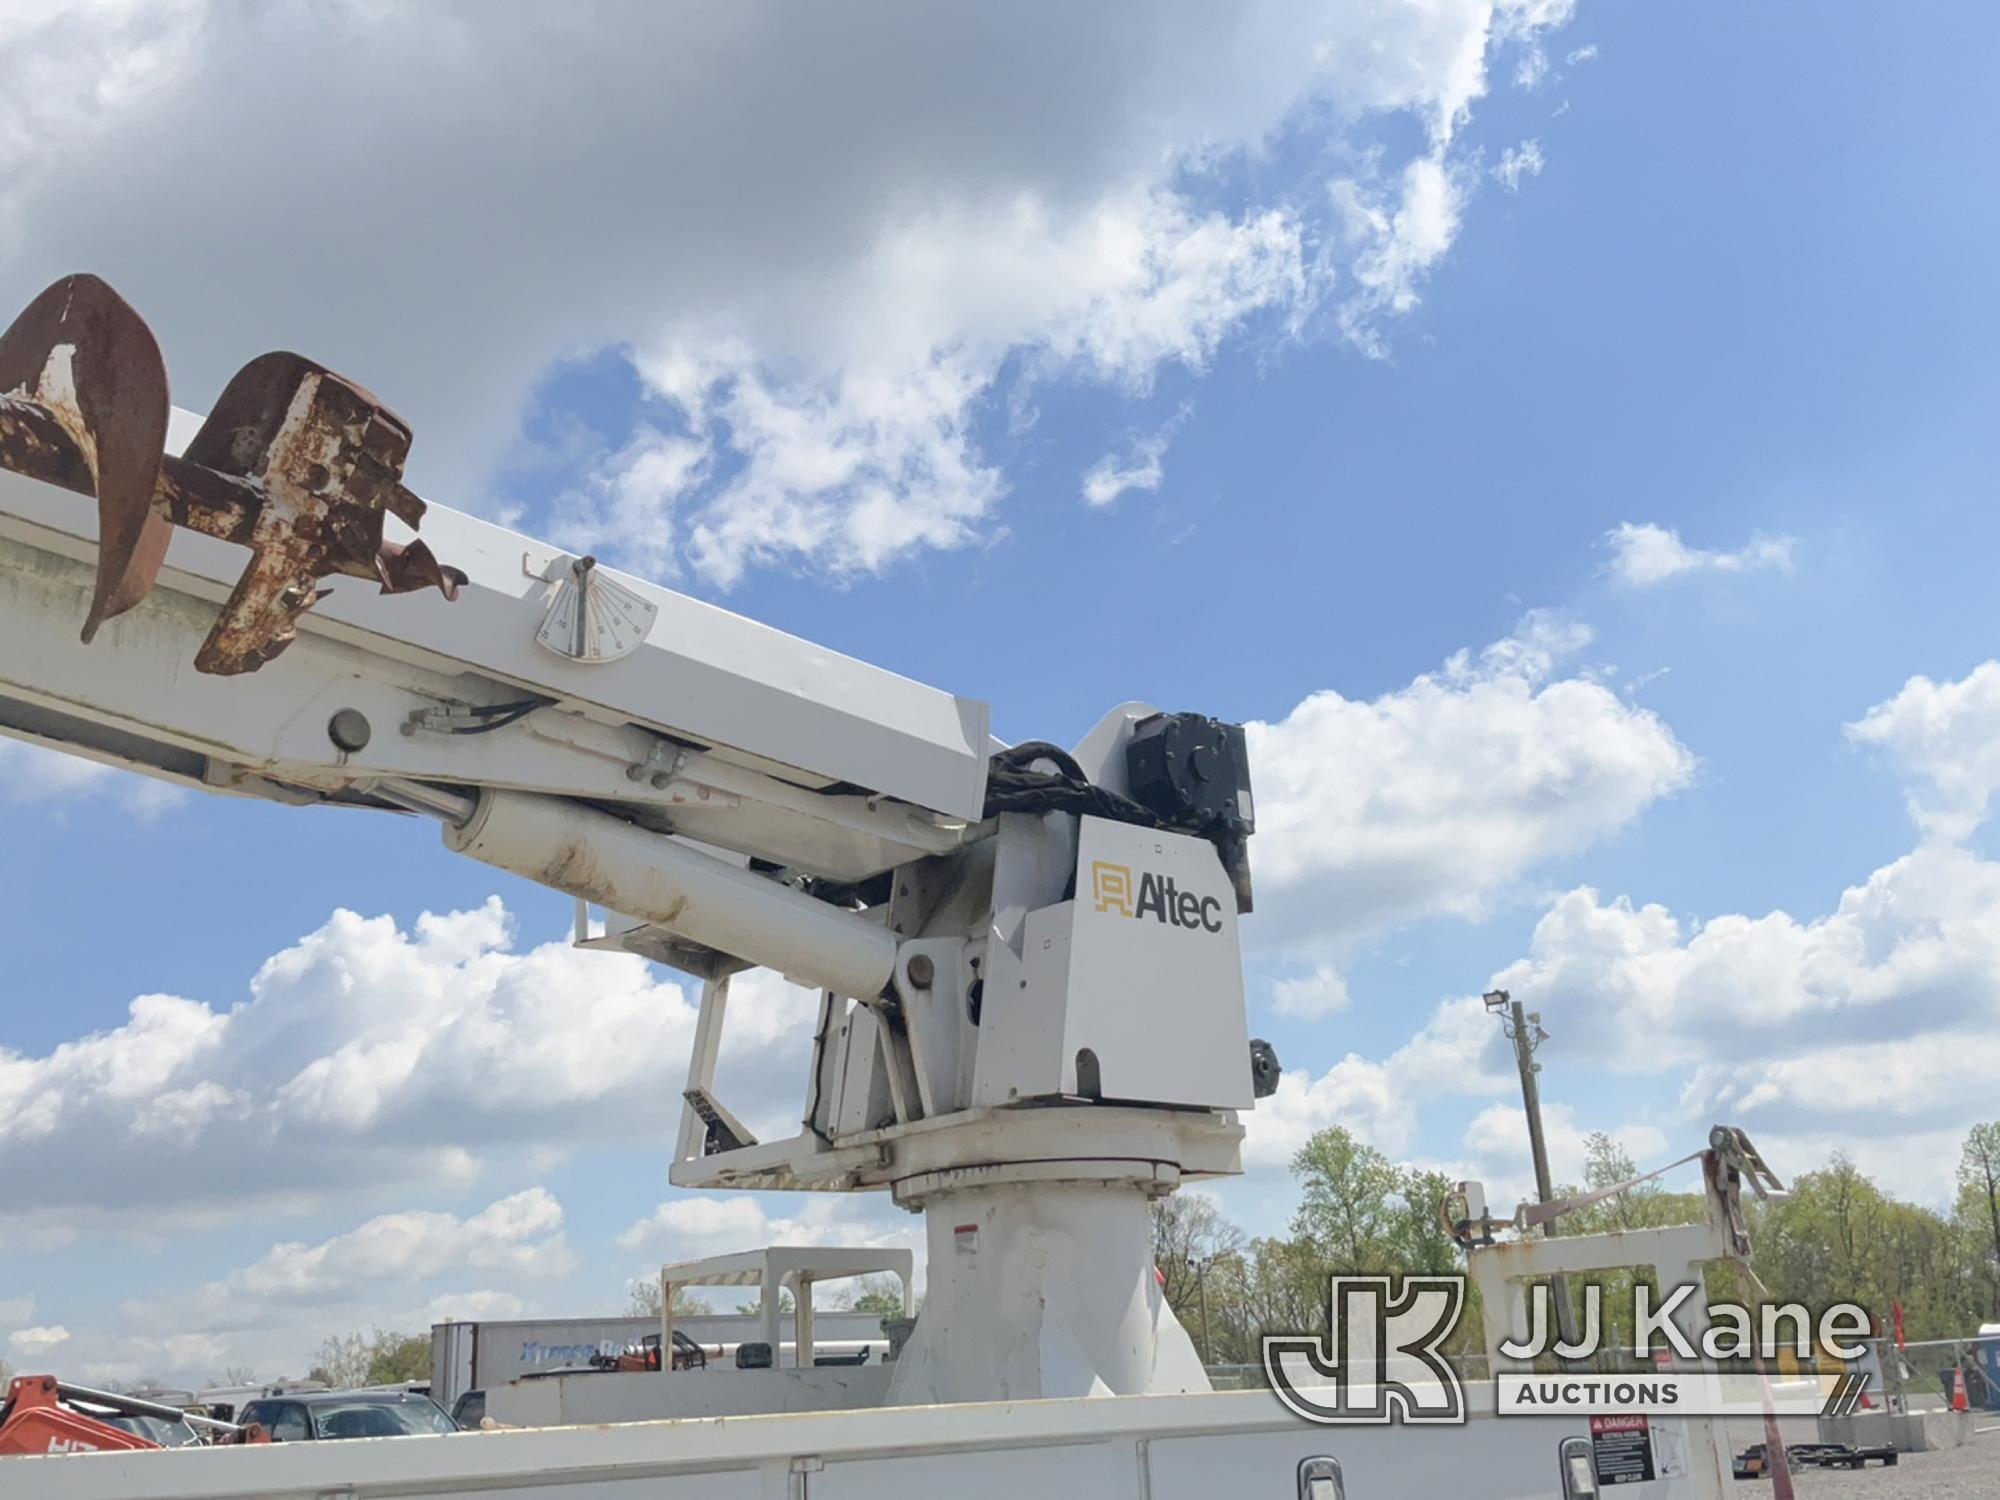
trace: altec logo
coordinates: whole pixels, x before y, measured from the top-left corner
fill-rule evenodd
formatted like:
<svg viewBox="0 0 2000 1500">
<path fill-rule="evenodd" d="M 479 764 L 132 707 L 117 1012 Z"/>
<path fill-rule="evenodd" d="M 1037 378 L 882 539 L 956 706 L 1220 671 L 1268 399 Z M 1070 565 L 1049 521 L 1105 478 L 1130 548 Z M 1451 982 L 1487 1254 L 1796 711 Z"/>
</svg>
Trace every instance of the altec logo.
<svg viewBox="0 0 2000 1500">
<path fill-rule="evenodd" d="M 1173 927 L 1221 932 L 1221 902 L 1216 898 L 1178 890 L 1175 880 L 1148 872 L 1140 875 L 1135 896 L 1133 873 L 1129 866 L 1105 861 L 1092 861 L 1092 888 L 1095 911 L 1135 918 L 1151 917 Z"/>
</svg>

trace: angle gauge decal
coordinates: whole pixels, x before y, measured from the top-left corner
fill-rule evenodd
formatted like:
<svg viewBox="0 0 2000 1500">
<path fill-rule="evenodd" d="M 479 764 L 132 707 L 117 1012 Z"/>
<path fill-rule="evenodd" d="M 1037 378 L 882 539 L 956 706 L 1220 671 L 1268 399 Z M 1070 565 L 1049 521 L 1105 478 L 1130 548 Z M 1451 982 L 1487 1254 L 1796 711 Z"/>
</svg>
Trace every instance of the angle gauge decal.
<svg viewBox="0 0 2000 1500">
<path fill-rule="evenodd" d="M 551 652 L 586 664 L 618 660 L 636 649 L 647 637 L 659 607 L 605 574 L 592 556 L 571 559 L 557 559 L 543 576 L 554 584 L 536 640 Z"/>
</svg>

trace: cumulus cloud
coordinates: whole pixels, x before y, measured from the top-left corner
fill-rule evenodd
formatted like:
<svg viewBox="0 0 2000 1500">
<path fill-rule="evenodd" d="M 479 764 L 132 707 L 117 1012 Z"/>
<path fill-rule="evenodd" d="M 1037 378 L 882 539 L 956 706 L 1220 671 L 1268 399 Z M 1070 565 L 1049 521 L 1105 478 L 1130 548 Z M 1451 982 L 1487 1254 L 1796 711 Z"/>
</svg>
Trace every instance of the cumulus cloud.
<svg viewBox="0 0 2000 1500">
<path fill-rule="evenodd" d="M 1261 939 L 1293 946 L 1333 947 L 1397 923 L 1439 914 L 1474 915 L 1538 863 L 1579 851 L 1625 828 L 1645 807 L 1688 784 L 1695 760 L 1664 722 L 1587 675 L 1560 676 L 1557 669 L 1591 641 L 1587 626 L 1538 613 L 1525 619 L 1515 634 L 1479 652 L 1458 652 L 1440 669 L 1369 701 L 1350 700 L 1330 689 L 1306 698 L 1281 721 L 1247 726 L 1259 801 L 1256 855 Z"/>
<path fill-rule="evenodd" d="M 1466 1127 L 1462 1143 L 1471 1168 L 1488 1189 L 1492 1210 L 1504 1214 L 1512 1203 L 1533 1198 L 1535 1185 L 1525 1110 L 1518 1102 L 1498 1101 L 1483 1108 Z M 1543 1129 L 1552 1180 L 1558 1185 L 1582 1183 L 1589 1130 L 1570 1105 L 1551 1101 L 1543 1105 Z M 1663 1131 L 1649 1124 L 1628 1124 L 1606 1132 L 1629 1155 L 1642 1171 L 1665 1165 L 1672 1143 Z"/>
<path fill-rule="evenodd" d="M 1884 750 L 1900 769 L 1925 784 L 1907 793 L 1911 815 L 1928 837 L 1954 841 L 1966 839 L 1985 819 L 1993 792 L 2000 787 L 2000 662 L 1988 660 L 1959 681 L 1939 684 L 1926 676 L 1913 676 L 1894 697 L 1870 709 L 1862 719 L 1845 727 L 1850 741 Z"/>
<path fill-rule="evenodd" d="M 8 1347 L 10 1354 L 20 1359 L 39 1359 L 70 1339 L 69 1331 L 61 1325 L 19 1327 L 8 1334 Z"/>
<path fill-rule="evenodd" d="M 0 737 L 0 796 L 15 804 L 57 811 L 85 798 L 106 798 L 143 821 L 150 821 L 185 801 L 188 794 L 176 785 L 30 743 Z"/>
<path fill-rule="evenodd" d="M 539 1186 L 501 1199 L 465 1218 L 448 1212 L 413 1210 L 379 1215 L 348 1231 L 316 1243 L 279 1242 L 258 1259 L 191 1290 L 125 1303 L 123 1322 L 130 1328 L 165 1327 L 212 1334 L 254 1329 L 275 1315 L 291 1317 L 302 1309 L 321 1309 L 359 1302 L 386 1302 L 410 1285 L 468 1271 L 528 1278 L 558 1276 L 573 1265 L 560 1202 Z"/>
<path fill-rule="evenodd" d="M 1176 416 L 1153 432 L 1133 439 L 1122 453 L 1106 453 L 1083 475 L 1081 493 L 1087 505 L 1093 508 L 1106 508 L 1128 491 L 1157 491 L 1164 480 L 1164 457 L 1176 431 L 1189 414 L 1190 408 L 1184 405 Z"/>
<path fill-rule="evenodd" d="M 1347 1008 L 1351 999 L 1346 980 L 1332 964 L 1322 964 L 1306 975 L 1280 979 L 1274 983 L 1272 1009 L 1279 1015 L 1313 1018 L 1329 1015 Z"/>
<path fill-rule="evenodd" d="M 63 1352 L 64 1367 L 93 1381 L 159 1379 L 195 1386 L 213 1382 L 227 1365 L 247 1366 L 270 1377 L 281 1371 L 300 1373 L 323 1338 L 342 1330 L 417 1329 L 448 1318 L 515 1318 L 536 1308 L 531 1291 L 558 1285 L 578 1262 L 565 1237 L 563 1208 L 548 1190 L 536 1186 L 499 1199 L 473 1214 L 417 1209 L 380 1214 L 320 1241 L 281 1241 L 258 1257 L 203 1282 L 127 1298 L 110 1309 L 99 1299 L 88 1327 L 78 1328 Z"/>
<path fill-rule="evenodd" d="M 185 398 L 200 405 L 245 356 L 276 343 L 304 349 L 376 387 L 415 423 L 417 484 L 473 507 L 530 394 L 556 360 L 627 349 L 649 398 L 636 432 L 612 434 L 598 473 L 555 507 L 565 535 L 581 546 L 599 537 L 650 571 L 686 566 L 723 586 L 762 561 L 853 571 L 979 538 L 1006 485 L 977 429 L 1005 381 L 1070 378 L 1142 390 L 1164 363 L 1200 367 L 1226 338 L 1292 333 L 1334 283 L 1353 283 L 1340 322 L 1357 341 L 1381 348 L 1380 319 L 1407 310 L 1459 227 L 1458 138 L 1501 48 L 1535 49 L 1570 13 L 1551 0 L 1462 0 L 1382 7 L 1172 4 L 1134 16 L 1073 5 L 950 11 L 916 5 L 806 13 L 759 1 L 712 11 L 629 4 L 492 16 L 466 3 L 240 9 L 205 0 L 116 0 L 95 7 L 13 12 L 0 33 L 0 84 L 15 126 L 0 142 L 0 283 L 16 302 L 73 265 L 92 264 L 126 289 L 156 323 Z M 1369 162 L 1341 191 L 1270 175 L 1276 146 L 1304 136 L 1314 158 Z M 327 186 L 369 161 L 367 215 L 330 208 Z M 1242 166 L 1251 191 L 1224 207 L 1216 166 Z M 328 113 L 297 102 L 359 91 L 368 109 Z M 1419 157 L 1397 155 L 1400 117 L 1420 124 Z M 257 183 L 257 213 L 241 213 L 242 183 Z"/>
<path fill-rule="evenodd" d="M 1367 702 L 1324 691 L 1305 699 L 1283 721 L 1247 725 L 1259 799 L 1255 852 L 1259 905 L 1253 940 L 1305 965 L 1273 980 L 1270 1006 L 1279 1015 L 1308 1018 L 1336 1014 L 1353 999 L 1336 959 L 1360 940 L 1401 924 L 1441 915 L 1476 917 L 1534 868 L 1615 835 L 1654 802 L 1688 784 L 1695 759 L 1658 716 L 1633 706 L 1587 672 L 1562 673 L 1593 638 L 1587 626 L 1556 614 L 1533 613 L 1511 635 Z M 1491 1094 L 1509 1088 L 1513 1074 L 1497 1029 L 1476 995 L 1445 999 L 1412 1039 L 1380 1062 L 1351 1054 L 1320 1073 L 1292 1068 L 1247 1121 L 1246 1161 L 1254 1167 L 1280 1166 L 1318 1128 L 1339 1122 L 1391 1155 L 1404 1155 L 1416 1140 L 1418 1100 Z"/>
<path fill-rule="evenodd" d="M 1743 547 L 1734 551 L 1708 550 L 1686 546 L 1677 531 L 1651 523 L 1637 524 L 1625 521 L 1607 533 L 1604 540 L 1613 555 L 1608 568 L 1615 581 L 1632 588 L 1649 588 L 1692 573 L 1740 573 L 1764 571 L 1790 572 L 1794 566 L 1798 544 L 1796 538 L 1755 536 Z"/>
<path fill-rule="evenodd" d="M 1800 918 L 1782 910 L 1694 919 L 1583 886 L 1558 898 L 1536 926 L 1527 954 L 1492 980 L 1547 1016 L 1568 1057 L 1620 1072 L 1680 1078 L 1680 1109 L 1692 1124 L 1722 1118 L 1799 1146 L 1804 1160 L 1835 1145 L 1891 1164 L 1893 1141 L 1950 1140 L 1949 1160 L 1970 1121 L 1990 1115 L 1991 1076 L 2000 1056 L 2000 864 L 1939 836 L 1868 874 L 1823 915 Z M 1912 799 L 1917 821 L 1932 834 L 1968 837 L 1983 817 L 1989 792 L 1979 725 L 1995 680 L 1990 663 L 1952 684 L 1916 679 L 1849 730 L 1930 784 Z M 1924 1168 L 1938 1188 L 1941 1169 Z"/>
<path fill-rule="evenodd" d="M 1393 1157 L 1405 1156 L 1415 1143 L 1419 1104 L 1444 1098 L 1489 1096 L 1510 1088 L 1515 1075 L 1500 1031 L 1475 995 L 1444 1000 L 1412 1039 L 1379 1062 L 1351 1053 L 1315 1077 L 1309 1069 L 1287 1069 L 1276 1090 L 1246 1118 L 1245 1163 L 1250 1170 L 1281 1168 L 1315 1131 L 1336 1123 Z"/>
<path fill-rule="evenodd" d="M 1686 921 L 1656 904 L 1639 905 L 1583 887 L 1561 896 L 1537 925 L 1526 957 L 1496 974 L 1494 983 L 1563 1022 L 1565 1051 L 1579 1050 L 1622 1071 L 1653 1072 L 1711 1060 L 1719 1035 L 1763 1056 L 1817 1047 L 1832 1029 L 1859 1045 L 1881 1045 L 1901 1036 L 2000 1018 L 2000 866 L 1961 849 L 1931 846 L 1900 857 L 1844 892 L 1833 912 L 1803 921 L 1783 911 Z M 1921 1110 L 1942 1101 L 1920 1097 L 1910 1103 Z"/>
<path fill-rule="evenodd" d="M 468 1183 L 492 1152 L 672 1133 L 681 1102 L 660 1071 L 681 1066 L 691 1047 L 695 1008 L 685 991 L 634 956 L 582 952 L 558 942 L 514 952 L 512 922 L 496 898 L 474 911 L 421 917 L 407 932 L 391 919 L 338 911 L 319 929 L 263 963 L 237 1005 L 155 994 L 133 1000 L 126 1023 L 32 1056 L 0 1049 L 0 1186 L 16 1223 L 99 1223 L 103 1213 L 194 1218 L 254 1199 L 293 1206 L 356 1190 L 379 1192 L 418 1182 Z M 803 1069 L 813 998 L 762 972 L 735 981 L 729 1018 L 732 1100 L 747 1117 L 796 1106 L 784 1089 Z M 58 1141 L 72 1170 L 48 1173 L 46 1152 Z M 187 1162 L 227 1159 L 229 1172 L 188 1172 Z"/>
</svg>

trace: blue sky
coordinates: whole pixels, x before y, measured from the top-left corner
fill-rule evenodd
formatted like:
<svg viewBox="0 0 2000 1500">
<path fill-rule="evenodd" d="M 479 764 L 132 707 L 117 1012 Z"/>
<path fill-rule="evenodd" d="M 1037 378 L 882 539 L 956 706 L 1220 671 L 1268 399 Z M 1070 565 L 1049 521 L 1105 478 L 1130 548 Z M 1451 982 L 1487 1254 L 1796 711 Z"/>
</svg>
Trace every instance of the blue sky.
<svg viewBox="0 0 2000 1500">
<path fill-rule="evenodd" d="M 127 64 L 136 82 L 100 98 L 20 79 L 34 150 L 0 143 L 0 303 L 89 265 L 119 283 L 162 333 L 179 401 L 196 405 L 256 349 L 290 341 L 381 390 L 418 432 L 417 479 L 435 498 L 579 543 L 730 608 L 994 706 L 996 732 L 1070 741 L 1130 697 L 1269 726 L 1258 732 L 1265 827 L 1252 850 L 1267 903 L 1248 928 L 1253 1029 L 1272 1037 L 1289 1084 L 1252 1125 L 1250 1172 L 1223 1193 L 1258 1229 L 1280 1228 L 1290 1209 L 1283 1155 L 1307 1130 L 1341 1122 L 1398 1155 L 1517 1190 L 1526 1177 L 1510 1075 L 1474 996 L 1497 979 L 1538 1004 L 1554 1039 L 1544 1052 L 1560 1170 L 1581 1131 L 1617 1131 L 1643 1160 L 1692 1141 L 1717 1117 L 1750 1127 L 1781 1172 L 1844 1149 L 1909 1197 L 1948 1196 L 1957 1137 L 1991 1109 L 2000 884 L 1983 810 L 2000 778 L 2000 667 L 1991 665 L 1996 304 L 1984 285 L 1995 214 L 1980 146 L 1998 22 L 1987 7 L 1448 5 L 916 24 L 871 11 L 849 35 L 812 37 L 747 7 L 741 28 L 604 6 L 556 43 L 507 9 L 336 11 L 246 21 L 192 0 L 111 7 L 89 19 L 0 18 L 0 85 L 25 56 Z M 269 1148 L 270 1116 L 311 1058 L 380 1042 L 408 993 L 496 985 L 540 1015 L 590 999 L 613 961 L 537 946 L 561 943 L 568 902 L 454 860 L 400 819 L 161 796 L 127 779 L 0 748 L 13 857 L 0 863 L 0 1178 L 25 1206 L 0 1228 L 0 1356 L 100 1377 L 296 1369 L 323 1334 L 433 1311 L 598 1311 L 648 1263 L 796 1235 L 905 1237 L 915 1225 L 874 1202 L 686 1204 L 664 1188 L 670 1110 L 685 1052 L 616 1076 L 586 1056 L 492 1074 L 519 1095 L 518 1127 L 456 1135 L 448 1057 L 413 1071 L 379 1119 L 455 1144 L 448 1161 L 368 1120 Z M 287 220 L 311 165 L 383 152 L 366 228 L 347 220 L 301 239 Z M 276 60 L 315 70 L 376 107 L 356 138 L 287 111 L 261 80 Z M 134 1019 L 135 997 L 176 996 L 244 1036 L 210 1051 Z M 754 1061 L 799 1053 L 796 1012 L 773 992 L 754 1036 Z M 220 227 L 213 182 L 271 183 L 272 212 Z M 674 981 L 621 968 L 604 989 L 656 998 Z M 1094 506 L 1089 475 L 1123 471 L 1140 482 Z M 815 57 L 840 59 L 851 90 L 818 76 Z M 416 937 L 420 914 L 472 914 Z"/>
</svg>

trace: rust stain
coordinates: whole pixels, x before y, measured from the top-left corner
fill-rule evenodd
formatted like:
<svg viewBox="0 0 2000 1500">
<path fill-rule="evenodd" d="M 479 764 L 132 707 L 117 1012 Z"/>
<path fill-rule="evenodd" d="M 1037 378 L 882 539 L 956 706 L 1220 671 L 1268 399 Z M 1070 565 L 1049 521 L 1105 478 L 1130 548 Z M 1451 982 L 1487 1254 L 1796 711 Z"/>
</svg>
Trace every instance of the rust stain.
<svg viewBox="0 0 2000 1500">
<path fill-rule="evenodd" d="M 51 285 L 0 337 L 0 465 L 98 499 L 100 531 L 97 585 L 82 638 L 145 597 L 155 583 L 174 525 L 248 547 L 253 556 L 196 657 L 197 670 L 222 676 L 254 671 L 295 640 L 299 618 L 326 593 L 319 581 L 338 573 L 373 580 L 385 594 L 435 588 L 453 600 L 467 575 L 436 560 L 426 544 L 385 542 L 383 524 L 391 513 L 416 528 L 425 507 L 400 481 L 412 437 L 408 426 L 364 388 L 294 353 L 268 353 L 239 370 L 182 458 L 162 454 L 169 401 L 164 363 L 145 321 L 99 278 L 78 275 Z"/>
</svg>

